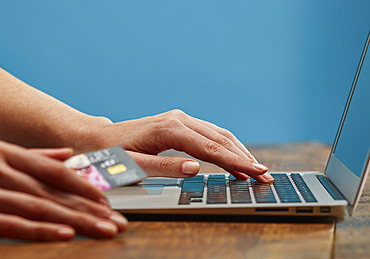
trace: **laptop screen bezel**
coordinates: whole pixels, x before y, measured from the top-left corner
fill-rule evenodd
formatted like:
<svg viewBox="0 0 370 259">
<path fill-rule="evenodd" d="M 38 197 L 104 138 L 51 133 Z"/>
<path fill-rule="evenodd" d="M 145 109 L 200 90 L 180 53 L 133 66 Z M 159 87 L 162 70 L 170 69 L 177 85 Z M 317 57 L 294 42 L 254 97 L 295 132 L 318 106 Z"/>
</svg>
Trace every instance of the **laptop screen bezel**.
<svg viewBox="0 0 370 259">
<path fill-rule="evenodd" d="M 358 203 L 368 175 L 370 168 L 369 161 L 370 157 L 368 152 L 363 168 L 361 175 L 361 178 L 359 178 L 349 169 L 335 156 L 335 152 L 342 130 L 352 98 L 361 70 L 369 46 L 370 40 L 370 30 L 367 37 L 367 38 L 361 57 L 353 82 L 350 92 L 342 117 L 331 151 L 327 165 L 325 171 L 326 176 L 337 188 L 343 195 L 349 203 L 348 209 L 348 213 L 351 215 Z"/>
</svg>

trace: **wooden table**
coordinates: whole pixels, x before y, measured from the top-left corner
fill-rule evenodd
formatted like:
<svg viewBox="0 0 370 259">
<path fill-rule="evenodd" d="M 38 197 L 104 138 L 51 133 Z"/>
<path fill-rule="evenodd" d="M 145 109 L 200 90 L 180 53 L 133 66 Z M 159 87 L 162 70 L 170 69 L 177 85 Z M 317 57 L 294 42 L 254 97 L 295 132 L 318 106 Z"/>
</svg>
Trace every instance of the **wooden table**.
<svg viewBox="0 0 370 259">
<path fill-rule="evenodd" d="M 316 220 L 296 218 L 258 218 L 254 217 L 232 218 L 203 217 L 199 218 L 187 217 L 156 217 L 144 221 L 140 220 L 131 221 L 128 230 L 117 237 L 109 240 L 101 240 L 78 237 L 73 241 L 67 242 L 33 243 L 23 242 L 6 239 L 0 239 L 0 258 L 106 258 L 370 258 L 370 217 L 369 208 L 370 182 L 368 181 L 359 205 L 353 217 L 345 219 L 341 222 L 333 218 L 320 219 Z M 259 161 L 269 167 L 271 171 L 317 170 L 323 172 L 331 147 L 318 143 L 294 143 L 290 144 L 249 146 L 249 148 Z M 202 172 L 221 172 L 222 170 L 208 163 L 202 163 Z"/>
</svg>

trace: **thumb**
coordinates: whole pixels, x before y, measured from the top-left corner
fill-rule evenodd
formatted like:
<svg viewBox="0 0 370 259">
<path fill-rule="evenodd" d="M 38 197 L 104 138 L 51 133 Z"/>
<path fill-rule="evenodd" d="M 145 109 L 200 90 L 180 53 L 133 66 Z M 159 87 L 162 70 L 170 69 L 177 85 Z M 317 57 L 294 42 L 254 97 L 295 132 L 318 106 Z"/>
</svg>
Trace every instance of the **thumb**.
<svg viewBox="0 0 370 259">
<path fill-rule="evenodd" d="M 130 157 L 146 172 L 149 177 L 160 177 L 183 178 L 187 178 L 195 176 L 199 171 L 200 166 L 198 162 L 194 160 L 188 158 L 159 156 L 139 153 L 137 152 L 127 151 Z"/>
</svg>

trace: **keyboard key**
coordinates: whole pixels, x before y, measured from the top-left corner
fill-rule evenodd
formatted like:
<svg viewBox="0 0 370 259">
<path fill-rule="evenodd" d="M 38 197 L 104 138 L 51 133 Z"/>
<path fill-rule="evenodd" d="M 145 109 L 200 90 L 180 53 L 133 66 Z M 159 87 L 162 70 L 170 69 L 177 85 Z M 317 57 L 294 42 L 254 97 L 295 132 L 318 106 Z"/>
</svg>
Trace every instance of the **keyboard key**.
<svg viewBox="0 0 370 259">
<path fill-rule="evenodd" d="M 316 199 L 307 185 L 300 174 L 296 173 L 292 173 L 291 176 L 298 189 L 302 195 L 306 202 L 317 202 L 317 200 Z"/>
<path fill-rule="evenodd" d="M 207 204 L 225 204 L 227 203 L 225 175 L 209 175 L 207 183 Z"/>
<path fill-rule="evenodd" d="M 178 204 L 181 205 L 189 205 L 190 203 L 190 201 L 191 197 L 185 194 L 182 194 L 181 192 Z"/>
<path fill-rule="evenodd" d="M 257 182 L 256 180 L 252 179 L 252 185 L 255 198 L 257 203 L 276 203 L 276 200 L 270 184 L 266 184 Z"/>
<path fill-rule="evenodd" d="M 293 186 L 291 182 L 286 174 L 272 174 L 275 180 L 274 181 L 274 186 L 282 203 L 301 202 L 301 201 Z"/>
<path fill-rule="evenodd" d="M 201 202 L 204 194 L 204 176 L 202 175 L 198 175 L 191 178 L 185 178 L 182 183 L 182 187 L 180 196 L 178 204 L 181 205 L 188 205 L 192 202 Z"/>
<path fill-rule="evenodd" d="M 232 181 L 237 180 L 234 176 L 230 174 L 229 176 L 229 180 Z"/>
<path fill-rule="evenodd" d="M 287 174 L 271 174 L 275 179 L 274 184 L 266 184 L 260 183 L 253 179 L 249 181 L 237 179 L 233 176 L 229 174 L 228 181 L 230 192 L 230 199 L 232 204 L 248 203 L 252 203 L 251 193 L 250 188 L 252 190 L 257 203 L 277 203 L 272 187 L 276 190 L 281 203 L 301 202 L 301 201 L 292 183 Z M 205 185 L 206 186 L 207 194 L 206 204 L 227 204 L 226 184 L 227 185 L 225 175 L 209 175 L 207 179 L 202 175 L 197 175 L 197 176 L 190 178 L 183 179 L 181 193 L 179 199 L 179 204 L 190 204 L 193 202 L 203 202 L 204 192 Z M 292 173 L 291 176 L 297 188 L 306 202 L 317 202 L 317 201 L 300 174 Z"/>
<path fill-rule="evenodd" d="M 220 179 L 225 180 L 225 175 L 221 174 L 217 175 L 219 174 L 212 174 L 214 175 L 209 175 L 208 177 L 208 181 L 211 180 L 216 179 Z"/>
<path fill-rule="evenodd" d="M 183 179 L 182 184 L 191 183 L 203 183 L 204 185 L 204 177 L 203 175 L 199 175 L 199 176 L 201 176 L 202 177 L 198 177 L 198 176 L 197 174 L 197 176 L 191 178 L 187 178 Z"/>
<path fill-rule="evenodd" d="M 182 192 L 203 192 L 204 187 L 204 183 L 188 182 L 184 182 L 182 188 Z"/>
<path fill-rule="evenodd" d="M 234 183 L 230 182 L 230 193 L 231 203 L 252 203 L 251 194 L 250 196 L 249 186 L 243 186 L 239 187 L 238 185 L 234 185 Z"/>
</svg>

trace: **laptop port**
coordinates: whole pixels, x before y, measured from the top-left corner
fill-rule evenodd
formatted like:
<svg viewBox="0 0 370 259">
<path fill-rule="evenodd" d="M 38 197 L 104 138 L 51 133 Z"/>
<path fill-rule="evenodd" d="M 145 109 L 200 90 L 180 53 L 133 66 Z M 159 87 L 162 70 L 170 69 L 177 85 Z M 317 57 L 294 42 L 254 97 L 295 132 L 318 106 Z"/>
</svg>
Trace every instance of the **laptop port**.
<svg viewBox="0 0 370 259">
<path fill-rule="evenodd" d="M 297 207 L 296 210 L 297 215 L 299 213 L 305 213 L 310 214 L 308 213 L 313 213 L 313 207 Z"/>
<path fill-rule="evenodd" d="M 289 209 L 287 208 L 256 208 L 255 211 L 256 213 L 260 212 L 258 213 L 288 213 L 289 211 Z"/>
<path fill-rule="evenodd" d="M 331 212 L 331 208 L 329 207 L 320 207 L 320 212 L 324 214 L 326 213 L 330 213 Z"/>
</svg>

